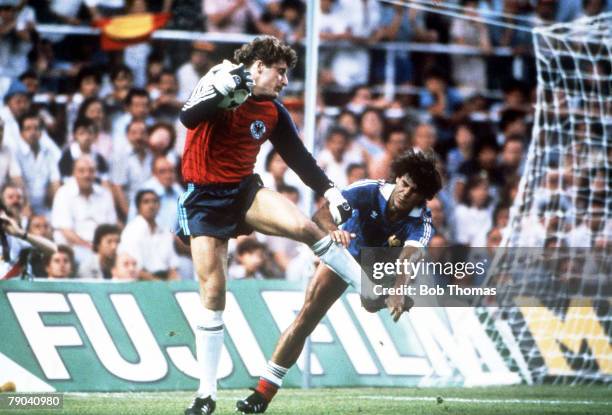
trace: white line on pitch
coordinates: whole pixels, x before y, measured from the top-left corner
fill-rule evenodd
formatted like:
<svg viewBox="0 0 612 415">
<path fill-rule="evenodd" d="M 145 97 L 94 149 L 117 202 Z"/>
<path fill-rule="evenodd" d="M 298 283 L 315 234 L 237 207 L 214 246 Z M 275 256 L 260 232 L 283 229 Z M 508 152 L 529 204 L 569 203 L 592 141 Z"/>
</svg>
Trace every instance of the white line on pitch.
<svg viewBox="0 0 612 415">
<path fill-rule="evenodd" d="M 608 401 L 578 400 L 551 400 L 529 399 L 490 399 L 441 397 L 444 402 L 472 403 L 495 404 L 551 404 L 555 405 L 562 404 L 590 405 L 594 404 L 607 405 L 611 405 L 612 402 Z M 359 396 L 358 399 L 377 400 L 413 401 L 426 401 L 435 402 L 438 397 L 413 397 L 391 396 Z"/>
</svg>

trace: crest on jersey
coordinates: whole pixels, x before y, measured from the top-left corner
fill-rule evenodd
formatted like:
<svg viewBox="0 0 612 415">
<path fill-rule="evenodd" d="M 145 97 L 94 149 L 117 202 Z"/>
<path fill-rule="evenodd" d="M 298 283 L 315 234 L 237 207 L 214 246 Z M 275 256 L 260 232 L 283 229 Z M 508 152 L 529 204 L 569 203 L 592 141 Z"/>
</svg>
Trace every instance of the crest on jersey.
<svg viewBox="0 0 612 415">
<path fill-rule="evenodd" d="M 398 247 L 402 245 L 402 243 L 400 239 L 395 235 L 391 235 L 388 239 L 388 243 L 389 247 Z"/>
<path fill-rule="evenodd" d="M 266 132 L 266 127 L 263 121 L 259 120 L 256 120 L 251 123 L 250 127 L 250 131 L 253 138 L 257 140 L 261 139 Z"/>
</svg>

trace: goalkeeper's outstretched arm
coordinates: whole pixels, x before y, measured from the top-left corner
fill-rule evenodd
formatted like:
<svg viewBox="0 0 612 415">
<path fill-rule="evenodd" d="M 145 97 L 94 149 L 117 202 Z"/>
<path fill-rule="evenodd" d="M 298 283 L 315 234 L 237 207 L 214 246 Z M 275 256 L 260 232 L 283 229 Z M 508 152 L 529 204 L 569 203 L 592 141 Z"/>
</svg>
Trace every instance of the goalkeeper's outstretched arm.
<svg viewBox="0 0 612 415">
<path fill-rule="evenodd" d="M 243 65 L 234 65 L 227 60 L 222 63 L 211 68 L 200 80 L 192 92 L 190 97 L 183 107 L 180 114 L 180 120 L 187 128 L 192 129 L 196 127 L 202 122 L 208 120 L 219 110 L 218 106 L 225 96 L 234 91 L 239 84 L 243 84 L 250 89 L 253 84 L 249 73 L 245 69 Z"/>
</svg>

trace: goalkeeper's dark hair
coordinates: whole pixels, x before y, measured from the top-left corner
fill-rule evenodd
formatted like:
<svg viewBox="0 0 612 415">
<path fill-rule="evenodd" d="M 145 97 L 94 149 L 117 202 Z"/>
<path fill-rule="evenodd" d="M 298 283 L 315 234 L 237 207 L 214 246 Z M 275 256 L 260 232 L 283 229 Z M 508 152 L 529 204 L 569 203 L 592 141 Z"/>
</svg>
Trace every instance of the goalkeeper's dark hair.
<svg viewBox="0 0 612 415">
<path fill-rule="evenodd" d="M 234 63 L 239 64 L 241 63 L 248 67 L 257 60 L 261 60 L 266 66 L 270 66 L 275 63 L 282 61 L 286 62 L 289 68 L 295 67 L 297 60 L 297 53 L 288 44 L 272 36 L 259 36 L 249 43 L 243 45 L 238 49 L 234 51 Z"/>
<path fill-rule="evenodd" d="M 394 160 L 391 166 L 392 178 L 394 180 L 407 174 L 415 185 L 418 192 L 427 200 L 431 200 L 438 192 L 442 186 L 442 181 L 441 176 L 436 167 L 436 159 L 433 152 L 417 152 L 411 149 L 399 156 Z"/>
</svg>

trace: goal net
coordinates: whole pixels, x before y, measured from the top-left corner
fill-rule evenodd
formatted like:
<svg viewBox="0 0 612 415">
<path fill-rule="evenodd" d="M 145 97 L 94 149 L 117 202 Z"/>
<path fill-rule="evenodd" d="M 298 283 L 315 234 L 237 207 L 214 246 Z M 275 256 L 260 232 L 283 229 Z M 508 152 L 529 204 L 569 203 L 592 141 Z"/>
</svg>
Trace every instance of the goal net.
<svg viewBox="0 0 612 415">
<path fill-rule="evenodd" d="M 519 371 L 527 382 L 582 383 L 595 382 L 612 383 L 612 313 L 610 309 L 610 280 L 612 276 L 612 117 L 612 12 L 593 17 L 534 29 L 533 35 L 537 65 L 538 87 L 533 132 L 524 172 L 511 213 L 510 222 L 491 277 L 498 290 L 513 300 L 512 307 L 482 308 L 483 319 L 514 368 Z"/>
</svg>

